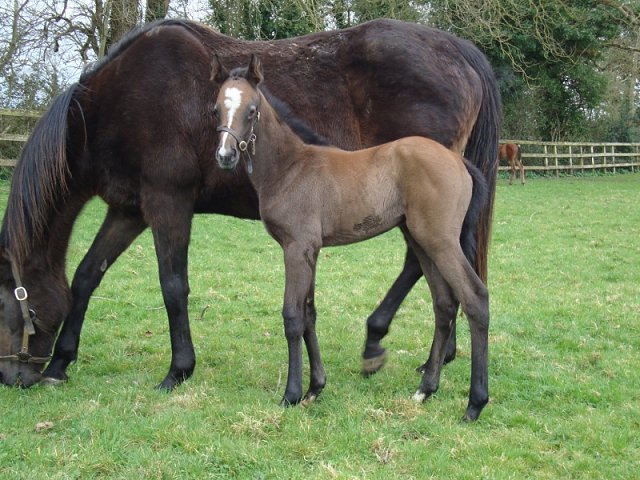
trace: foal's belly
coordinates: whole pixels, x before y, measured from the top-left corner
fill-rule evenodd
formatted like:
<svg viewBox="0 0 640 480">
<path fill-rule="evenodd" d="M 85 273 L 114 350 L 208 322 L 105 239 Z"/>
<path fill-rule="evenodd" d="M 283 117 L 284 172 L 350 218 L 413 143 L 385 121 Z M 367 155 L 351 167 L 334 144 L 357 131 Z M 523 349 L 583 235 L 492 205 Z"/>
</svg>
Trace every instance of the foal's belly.
<svg viewBox="0 0 640 480">
<path fill-rule="evenodd" d="M 323 224 L 323 245 L 328 246 L 334 246 L 360 242 L 384 233 L 400 224 L 404 221 L 404 216 L 402 212 L 398 211 L 374 211 L 369 213 L 357 215 L 341 215 L 328 225 Z"/>
</svg>

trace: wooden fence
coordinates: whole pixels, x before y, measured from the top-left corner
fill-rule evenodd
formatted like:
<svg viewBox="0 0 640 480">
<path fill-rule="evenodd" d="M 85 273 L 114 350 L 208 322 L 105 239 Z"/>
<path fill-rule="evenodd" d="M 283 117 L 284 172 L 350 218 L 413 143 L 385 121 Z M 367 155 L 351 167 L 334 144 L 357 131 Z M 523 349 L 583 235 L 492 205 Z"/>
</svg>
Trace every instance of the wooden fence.
<svg viewBox="0 0 640 480">
<path fill-rule="evenodd" d="M 502 140 L 502 143 L 516 143 L 521 146 L 523 163 L 526 171 L 532 171 L 559 176 L 561 173 L 572 174 L 588 171 L 599 170 L 615 172 L 619 169 L 640 170 L 640 143 L 599 143 L 577 142 L 552 142 L 513 140 Z M 41 116 L 42 112 L 33 111 L 0 109 L 0 152 L 3 145 L 14 144 L 23 144 L 28 139 L 28 132 L 11 133 L 11 128 L 6 120 L 17 117 L 22 119 L 22 122 L 28 124 L 28 120 L 34 121 Z M 0 167 L 15 167 L 16 158 L 6 158 L 0 153 Z M 501 165 L 499 170 L 508 170 L 507 166 Z M 10 151 L 18 151 L 15 147 Z"/>
<path fill-rule="evenodd" d="M 627 169 L 633 171 L 640 170 L 640 143 L 602 143 L 580 142 L 548 142 L 536 141 L 502 140 L 501 143 L 516 143 L 521 146 L 522 160 L 526 171 L 534 171 L 558 176 L 562 173 L 569 174 L 582 173 L 595 170 L 609 171 L 614 173 L 620 169 Z M 507 166 L 500 165 L 500 170 L 508 170 Z"/>
</svg>

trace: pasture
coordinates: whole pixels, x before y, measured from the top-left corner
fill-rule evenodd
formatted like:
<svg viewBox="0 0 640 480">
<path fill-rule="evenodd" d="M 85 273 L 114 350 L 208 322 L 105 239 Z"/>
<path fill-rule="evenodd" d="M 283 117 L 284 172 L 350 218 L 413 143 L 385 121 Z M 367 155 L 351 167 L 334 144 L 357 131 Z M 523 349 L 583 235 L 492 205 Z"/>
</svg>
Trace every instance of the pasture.
<svg viewBox="0 0 640 480">
<path fill-rule="evenodd" d="M 366 318 L 399 272 L 405 250 L 399 233 L 391 232 L 371 241 L 347 247 L 321 250 L 317 282 L 318 334 L 327 373 L 327 387 L 311 406 L 282 409 L 278 405 L 286 379 L 287 354 L 281 318 L 283 271 L 281 250 L 259 223 L 203 214 L 195 218 L 190 251 L 190 316 L 198 362 L 194 377 L 168 395 L 152 388 L 161 381 L 170 360 L 168 328 L 160 292 L 152 236 L 146 231 L 111 269 L 90 304 L 77 362 L 69 368 L 70 382 L 57 388 L 40 386 L 27 390 L 0 388 L 0 478 L 24 479 L 73 478 L 219 478 L 264 479 L 298 478 L 379 479 L 633 478 L 640 469 L 640 174 L 578 178 L 528 179 L 525 187 L 499 179 L 489 273 L 491 304 L 489 403 L 476 424 L 461 424 L 469 390 L 469 336 L 465 318 L 459 320 L 458 359 L 444 368 L 440 390 L 421 406 L 411 399 L 420 381 L 415 369 L 426 359 L 433 331 L 430 298 L 422 280 L 403 304 L 384 343 L 388 350 L 387 366 L 372 378 L 361 378 L 360 369 Z M 70 275 L 91 242 L 105 211 L 100 201 L 92 201 L 84 211 L 74 231 L 68 262 Z M 10 183 L 0 181 L 0 207 L 3 212 Z"/>
</svg>

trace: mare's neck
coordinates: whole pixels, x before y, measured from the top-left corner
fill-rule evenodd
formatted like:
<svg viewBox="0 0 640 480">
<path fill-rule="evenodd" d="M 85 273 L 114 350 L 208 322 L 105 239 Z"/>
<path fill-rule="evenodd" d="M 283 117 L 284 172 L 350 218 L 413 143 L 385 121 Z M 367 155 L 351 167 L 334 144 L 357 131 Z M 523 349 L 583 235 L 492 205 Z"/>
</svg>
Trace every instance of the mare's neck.
<svg viewBox="0 0 640 480">
<path fill-rule="evenodd" d="M 66 256 L 74 223 L 87 200 L 76 195 L 66 195 L 61 204 L 50 211 L 45 227 L 37 237 L 32 236 L 28 239 L 10 239 L 14 242 L 20 242 L 20 245 L 8 245 L 10 252 L 18 252 L 18 257 L 22 272 L 26 279 L 32 279 L 36 277 L 52 277 L 66 280 Z"/>
</svg>

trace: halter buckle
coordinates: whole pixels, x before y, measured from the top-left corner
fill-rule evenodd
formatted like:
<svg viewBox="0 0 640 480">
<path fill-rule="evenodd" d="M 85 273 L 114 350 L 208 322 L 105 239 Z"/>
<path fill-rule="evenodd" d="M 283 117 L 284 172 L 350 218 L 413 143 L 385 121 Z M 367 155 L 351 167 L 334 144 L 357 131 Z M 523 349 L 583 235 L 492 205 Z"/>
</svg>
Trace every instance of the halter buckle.
<svg viewBox="0 0 640 480">
<path fill-rule="evenodd" d="M 28 296 L 27 290 L 22 286 L 18 287 L 14 290 L 14 295 L 17 300 L 21 302 L 27 300 Z"/>
<path fill-rule="evenodd" d="M 32 357 L 32 356 L 29 352 L 24 350 L 20 350 L 16 355 L 17 360 L 22 363 L 29 363 L 29 361 Z"/>
</svg>

